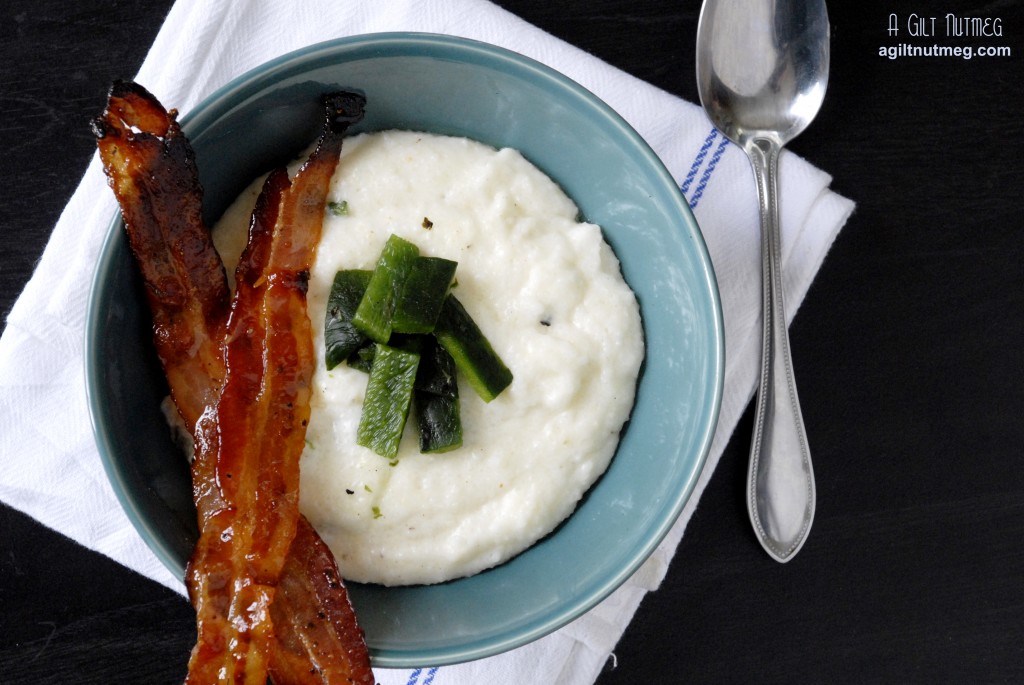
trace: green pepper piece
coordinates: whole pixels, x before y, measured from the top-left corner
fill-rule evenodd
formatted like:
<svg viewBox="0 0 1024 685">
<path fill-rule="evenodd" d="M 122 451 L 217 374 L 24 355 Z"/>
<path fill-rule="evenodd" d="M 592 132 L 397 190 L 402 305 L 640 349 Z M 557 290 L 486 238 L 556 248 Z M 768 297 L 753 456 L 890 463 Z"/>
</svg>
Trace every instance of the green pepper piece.
<svg viewBox="0 0 1024 685">
<path fill-rule="evenodd" d="M 437 453 L 450 451 L 462 445 L 463 436 L 461 423 L 459 397 L 455 362 L 433 336 L 418 336 L 421 340 L 421 357 L 416 379 L 413 403 L 419 429 L 420 452 Z"/>
<path fill-rule="evenodd" d="M 461 303 L 450 293 L 442 307 L 441 313 L 435 326 L 434 335 L 443 348 L 451 355 L 459 371 L 464 374 L 467 380 L 481 398 L 488 403 L 499 395 L 513 381 L 512 373 L 496 353 L 487 339 Z"/>
<path fill-rule="evenodd" d="M 398 300 L 403 290 L 405 281 L 412 266 L 419 254 L 418 248 L 413 244 L 395 235 L 391 235 L 388 239 L 375 267 L 363 297 L 352 319 L 353 325 L 371 339 L 379 343 L 387 343 L 391 335 L 393 314 Z"/>
<path fill-rule="evenodd" d="M 371 277 L 371 270 L 343 270 L 336 273 L 328 298 L 325 322 L 325 356 L 326 368 L 330 370 L 345 360 L 365 344 L 367 337 L 353 325 L 352 318 L 364 294 Z"/>
<path fill-rule="evenodd" d="M 429 335 L 415 336 L 420 339 L 420 346 L 419 350 L 421 357 L 415 385 L 416 391 L 424 391 L 439 395 L 450 396 L 458 396 L 457 369 L 454 361 L 451 356 L 440 344 L 434 336 Z"/>
<path fill-rule="evenodd" d="M 462 446 L 463 439 L 460 412 L 459 398 L 435 394 L 423 391 L 415 391 L 414 402 L 420 436 L 419 444 L 421 453 L 444 453 Z"/>
<path fill-rule="evenodd" d="M 423 334 L 432 332 L 455 273 L 457 262 L 442 258 L 420 256 L 413 263 L 406 279 L 402 293 L 396 304 L 392 321 L 392 328 L 394 332 Z"/>
<path fill-rule="evenodd" d="M 357 432 L 357 443 L 389 459 L 396 457 L 408 415 L 419 361 L 419 354 L 381 344 L 377 344 Z"/>
</svg>

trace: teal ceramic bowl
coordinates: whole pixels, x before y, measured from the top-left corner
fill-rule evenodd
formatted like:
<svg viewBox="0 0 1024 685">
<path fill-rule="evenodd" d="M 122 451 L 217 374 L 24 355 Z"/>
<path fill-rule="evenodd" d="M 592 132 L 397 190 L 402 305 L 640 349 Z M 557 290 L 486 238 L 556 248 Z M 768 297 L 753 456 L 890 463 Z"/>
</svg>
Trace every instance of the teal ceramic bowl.
<svg viewBox="0 0 1024 685">
<path fill-rule="evenodd" d="M 318 95 L 342 87 L 367 94 L 367 117 L 356 131 L 402 128 L 469 137 L 495 146 L 515 147 L 561 185 L 589 221 L 600 224 L 639 300 L 647 348 L 634 409 L 612 464 L 571 517 L 550 536 L 504 565 L 470 578 L 433 586 L 395 588 L 350 584 L 350 592 L 376 667 L 416 667 L 449 664 L 493 655 L 540 638 L 585 613 L 629 578 L 663 539 L 690 496 L 709 450 L 720 407 L 724 358 L 723 327 L 715 279 L 702 236 L 679 189 L 652 150 L 612 109 L 570 79 L 521 55 L 481 43 L 446 36 L 402 33 L 359 36 L 316 45 L 267 63 L 225 86 L 181 119 L 194 146 L 204 188 L 208 221 L 214 221 L 250 179 L 293 156 L 317 136 L 320 118 Z M 148 315 L 119 216 L 113 218 L 92 285 L 86 344 L 88 393 L 98 447 L 114 489 L 136 529 L 164 564 L 180 578 L 197 536 L 187 464 L 171 440 L 159 406 L 167 390 L 150 342 Z"/>
</svg>

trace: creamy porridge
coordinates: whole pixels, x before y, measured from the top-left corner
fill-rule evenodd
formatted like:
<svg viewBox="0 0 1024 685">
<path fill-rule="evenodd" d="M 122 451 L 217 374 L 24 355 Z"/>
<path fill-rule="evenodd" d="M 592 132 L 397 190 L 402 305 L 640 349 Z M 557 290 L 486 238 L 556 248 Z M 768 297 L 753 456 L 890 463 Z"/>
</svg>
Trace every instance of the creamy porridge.
<svg viewBox="0 0 1024 685">
<path fill-rule="evenodd" d="M 438 582 L 479 572 L 509 559 L 549 533 L 572 512 L 580 498 L 606 469 L 630 412 L 644 350 L 638 305 L 597 225 L 577 222 L 577 209 L 556 184 L 512 149 L 497 150 L 466 139 L 393 131 L 348 138 L 329 198 L 346 210 L 327 214 L 315 266 L 310 276 L 308 304 L 318 358 L 307 445 L 301 460 L 301 509 L 334 551 L 342 575 L 349 580 L 393 585 Z M 458 261 L 455 292 L 515 376 L 510 387 L 488 404 L 460 382 L 463 447 L 443 454 L 421 454 L 416 437 L 405 436 L 396 460 L 388 460 L 355 443 L 367 376 L 343 364 L 328 372 L 324 365 L 323 325 L 326 301 L 335 273 L 342 269 L 372 269 L 387 238 L 393 233 L 418 245 L 422 254 Z M 231 265 L 241 250 L 258 182 L 227 213 L 213 233 L 226 262 Z M 417 430 L 411 419 L 406 433 Z"/>
</svg>

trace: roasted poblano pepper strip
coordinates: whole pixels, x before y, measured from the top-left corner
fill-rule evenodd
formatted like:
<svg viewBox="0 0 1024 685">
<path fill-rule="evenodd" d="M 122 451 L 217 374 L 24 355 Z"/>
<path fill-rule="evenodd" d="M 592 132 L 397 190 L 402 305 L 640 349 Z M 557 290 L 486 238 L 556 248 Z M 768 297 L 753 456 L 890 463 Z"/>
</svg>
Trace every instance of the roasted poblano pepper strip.
<svg viewBox="0 0 1024 685">
<path fill-rule="evenodd" d="M 408 275 L 419 254 L 418 248 L 413 244 L 395 235 L 391 235 L 387 241 L 375 267 L 363 297 L 352 319 L 354 326 L 374 341 L 387 344 L 391 334 L 393 314 Z"/>
<path fill-rule="evenodd" d="M 460 415 L 457 372 L 464 374 L 471 387 L 488 403 L 512 383 L 512 374 L 460 302 L 450 292 L 457 263 L 441 258 L 421 257 L 416 246 L 392 234 L 373 272 L 354 270 L 338 272 L 329 300 L 326 325 L 328 369 L 346 359 L 349 365 L 370 373 L 356 442 L 388 458 L 396 458 L 412 402 L 416 406 L 421 452 L 443 453 L 461 446 L 463 438 Z"/>
<path fill-rule="evenodd" d="M 401 295 L 396 304 L 392 319 L 392 331 L 402 333 L 428 333 L 432 332 L 455 273 L 457 262 L 441 258 L 420 256 L 414 261 L 408 274 Z"/>
<path fill-rule="evenodd" d="M 421 358 L 416 380 L 413 404 L 419 429 L 421 453 L 438 453 L 450 451 L 462 445 L 462 430 L 455 362 L 433 336 L 422 336 Z"/>
<path fill-rule="evenodd" d="M 343 270 L 336 273 L 328 299 L 325 321 L 325 356 L 326 368 L 330 370 L 348 358 L 367 342 L 367 336 L 353 325 L 352 319 L 369 283 L 372 271 L 367 270 Z"/>
<path fill-rule="evenodd" d="M 438 342 L 434 336 L 414 336 L 420 340 L 418 351 L 421 357 L 415 385 L 416 391 L 424 391 L 439 395 L 456 396 L 458 392 L 457 369 L 451 356 Z"/>
<path fill-rule="evenodd" d="M 396 458 L 409 411 L 419 360 L 419 354 L 377 343 L 357 432 L 357 443 L 389 459 Z"/>
<path fill-rule="evenodd" d="M 415 391 L 415 408 L 419 430 L 419 439 L 420 451 L 424 453 L 441 453 L 450 451 L 462 446 L 462 430 L 460 414 L 459 398 L 433 394 L 422 391 Z"/>
<path fill-rule="evenodd" d="M 499 395 L 513 381 L 512 373 L 496 353 L 477 325 L 454 295 L 449 294 L 442 307 L 441 313 L 435 326 L 434 335 L 443 348 L 451 355 L 458 369 L 483 400 L 489 402 Z"/>
</svg>

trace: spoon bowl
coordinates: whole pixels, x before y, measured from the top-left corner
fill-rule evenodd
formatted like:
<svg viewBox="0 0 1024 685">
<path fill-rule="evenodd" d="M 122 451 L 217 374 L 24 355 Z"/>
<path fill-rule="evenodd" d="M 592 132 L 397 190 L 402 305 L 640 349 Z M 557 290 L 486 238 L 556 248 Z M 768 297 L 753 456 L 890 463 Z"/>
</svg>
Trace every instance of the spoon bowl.
<svg viewBox="0 0 1024 685">
<path fill-rule="evenodd" d="M 745 149 L 755 138 L 768 138 L 783 146 L 804 130 L 816 116 L 824 99 L 829 72 L 829 26 L 825 2 L 821 0 L 707 0 L 703 6 L 698 26 L 697 53 L 697 76 L 700 99 L 710 119 L 723 134 Z"/>
<path fill-rule="evenodd" d="M 747 481 L 747 507 L 758 540 L 771 557 L 783 563 L 793 558 L 807 539 L 816 508 L 816 492 L 812 464 L 793 374 L 782 289 L 782 267 L 777 184 L 779 155 L 783 146 L 804 130 L 816 116 L 825 96 L 829 67 L 829 25 L 825 0 L 705 0 L 699 18 L 696 57 L 698 90 L 703 107 L 714 125 L 750 157 L 759 196 L 762 252 L 762 303 L 763 315 L 761 372 Z"/>
</svg>

